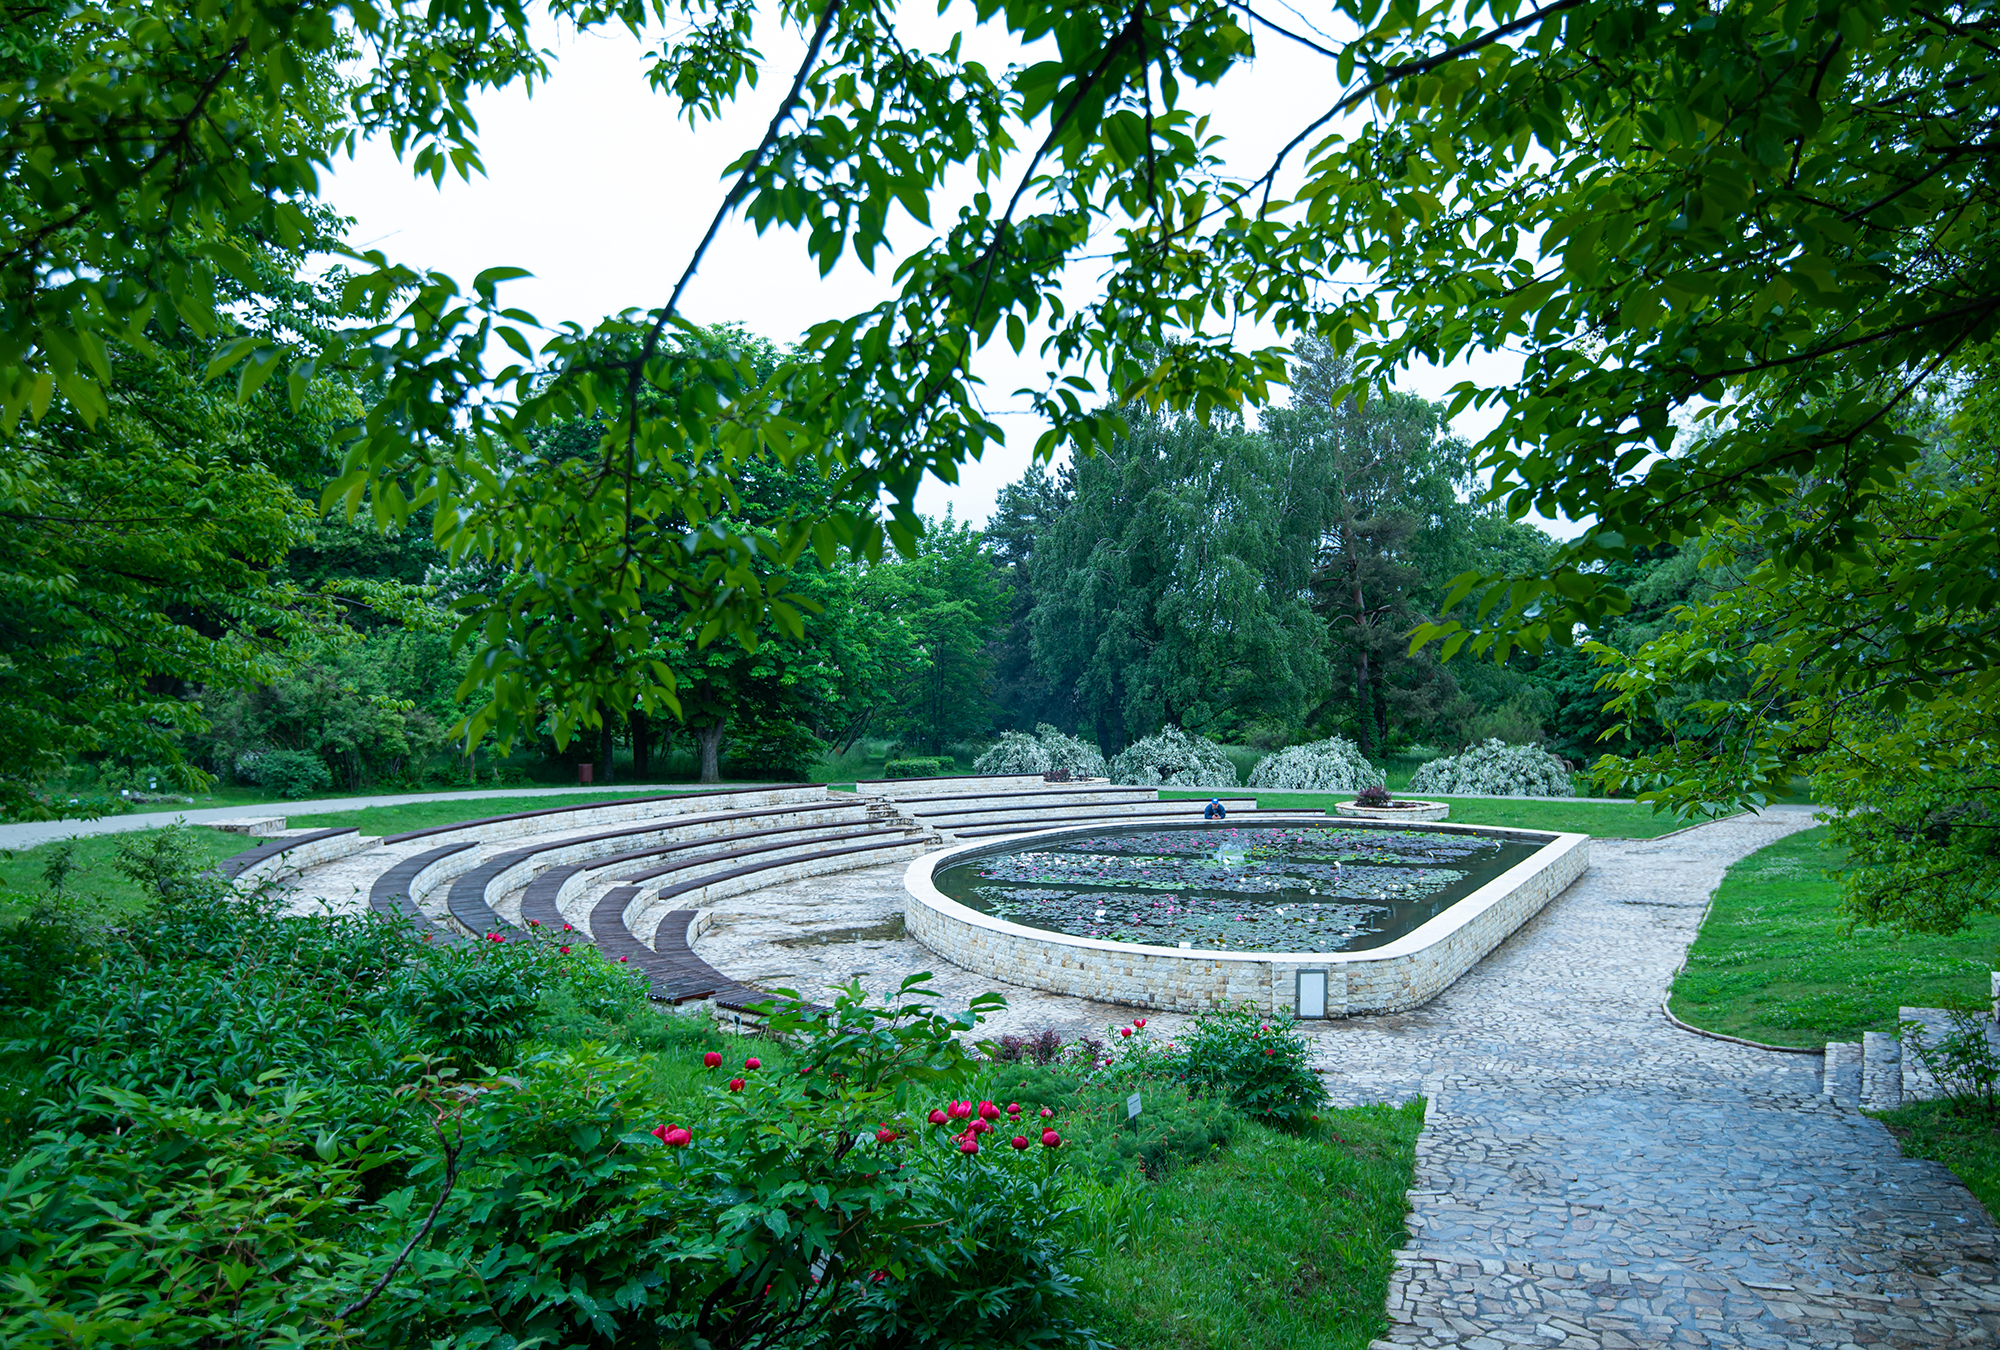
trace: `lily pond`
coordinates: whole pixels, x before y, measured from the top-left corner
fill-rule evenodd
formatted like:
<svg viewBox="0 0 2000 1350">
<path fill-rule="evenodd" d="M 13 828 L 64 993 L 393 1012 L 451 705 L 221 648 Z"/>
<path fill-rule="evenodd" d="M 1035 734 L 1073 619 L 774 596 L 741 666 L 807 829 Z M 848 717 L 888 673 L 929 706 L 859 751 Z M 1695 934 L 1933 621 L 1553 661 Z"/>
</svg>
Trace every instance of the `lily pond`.
<svg viewBox="0 0 2000 1350">
<path fill-rule="evenodd" d="M 1376 948 L 1412 931 L 1535 852 L 1541 843 L 1393 828 L 1295 826 L 1283 828 L 1194 827 L 1116 830 L 1024 851 L 973 857 L 938 872 L 933 879 L 940 892 L 974 909 L 1023 925 L 1091 938 L 1212 951 L 1338 952 Z"/>
</svg>

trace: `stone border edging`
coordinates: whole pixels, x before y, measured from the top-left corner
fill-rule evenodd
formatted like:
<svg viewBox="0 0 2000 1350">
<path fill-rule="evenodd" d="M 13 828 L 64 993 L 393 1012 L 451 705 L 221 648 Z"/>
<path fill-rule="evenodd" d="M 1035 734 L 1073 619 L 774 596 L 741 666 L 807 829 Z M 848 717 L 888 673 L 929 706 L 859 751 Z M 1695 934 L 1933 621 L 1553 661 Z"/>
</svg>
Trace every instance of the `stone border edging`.
<svg viewBox="0 0 2000 1350">
<path fill-rule="evenodd" d="M 907 932 L 939 956 L 974 973 L 1073 997 L 1166 1011 L 1196 1012 L 1226 1002 L 1248 1001 L 1272 1013 L 1291 1008 L 1292 978 L 1299 970 L 1324 970 L 1327 978 L 1326 1012 L 1329 1017 L 1408 1010 L 1431 1000 L 1496 948 L 1587 870 L 1589 835 L 1474 825 L 1380 825 L 1377 827 L 1506 838 L 1525 836 L 1543 841 L 1534 853 L 1411 932 L 1380 947 L 1357 952 L 1206 952 L 1082 937 L 1031 928 L 976 911 L 944 895 L 931 880 L 937 868 L 968 857 L 1001 851 L 994 842 L 961 845 L 921 855 L 905 870 Z M 1101 832 L 1102 826 L 1069 826 L 1010 837 L 1003 846 L 1011 849 Z M 1374 823 L 1351 822 L 1339 828 L 1367 828 Z"/>
<path fill-rule="evenodd" d="M 1679 1029 L 1702 1037 L 1766 1051 L 1820 1056 L 1824 1055 L 1824 1048 L 1818 1049 L 1773 1045 L 1700 1028 L 1687 1023 L 1672 1014 L 1668 1006 L 1671 987 L 1671 981 L 1668 993 L 1662 995 L 1661 1012 L 1668 1022 Z"/>
</svg>

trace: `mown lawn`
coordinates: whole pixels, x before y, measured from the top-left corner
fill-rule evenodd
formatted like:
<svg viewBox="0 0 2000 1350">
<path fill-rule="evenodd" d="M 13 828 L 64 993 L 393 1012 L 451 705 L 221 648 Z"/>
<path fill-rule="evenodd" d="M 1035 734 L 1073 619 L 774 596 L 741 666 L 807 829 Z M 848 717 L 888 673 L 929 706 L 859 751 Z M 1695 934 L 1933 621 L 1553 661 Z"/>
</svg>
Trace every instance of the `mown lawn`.
<svg viewBox="0 0 2000 1350">
<path fill-rule="evenodd" d="M 1527 800 L 1449 798 L 1449 822 L 1587 834 L 1608 838 L 1652 838 L 1695 823 L 1656 813 L 1650 806 L 1631 803 L 1548 802 Z M 1321 811 L 1353 799 L 1353 793 L 1260 792 L 1240 790 L 1222 795 L 1255 797 L 1259 806 Z M 1179 800 L 1205 799 L 1219 794 L 1213 791 L 1162 790 L 1161 797 Z"/>
<path fill-rule="evenodd" d="M 1316 1132 L 1296 1136 L 1246 1123 L 1226 1149 L 1145 1188 L 1146 1204 L 1122 1244 L 1100 1240 L 1099 1261 L 1090 1281 L 1098 1329 L 1124 1350 L 1360 1350 L 1388 1331 L 1385 1304 L 1394 1251 L 1405 1244 L 1406 1194 L 1414 1179 L 1414 1145 L 1423 1123 L 1424 1103 L 1325 1110 Z"/>
<path fill-rule="evenodd" d="M 1942 1006 L 1961 999 L 1985 1000 L 2000 938 L 2000 916 L 1981 916 L 1965 931 L 1951 936 L 1909 935 L 1872 927 L 1846 931 L 1835 880 L 1826 875 L 1845 861 L 1820 828 L 1794 835 L 1757 852 L 1729 870 L 1670 995 L 1670 1010 L 1689 1024 L 1770 1044 L 1818 1047 L 1829 1041 L 1856 1041 L 1865 1030 L 1895 1031 L 1900 1006 Z"/>
<path fill-rule="evenodd" d="M 138 843 L 156 831 L 134 831 L 76 838 L 72 859 L 76 865 L 65 886 L 69 892 L 100 899 L 111 913 L 133 913 L 146 902 L 138 886 L 115 870 L 114 859 L 121 844 Z M 25 914 L 35 897 L 46 891 L 45 874 L 61 842 L 18 850 L 0 850 L 0 923 L 10 923 Z M 187 833 L 197 863 L 208 866 L 262 841 L 196 826 Z"/>
</svg>

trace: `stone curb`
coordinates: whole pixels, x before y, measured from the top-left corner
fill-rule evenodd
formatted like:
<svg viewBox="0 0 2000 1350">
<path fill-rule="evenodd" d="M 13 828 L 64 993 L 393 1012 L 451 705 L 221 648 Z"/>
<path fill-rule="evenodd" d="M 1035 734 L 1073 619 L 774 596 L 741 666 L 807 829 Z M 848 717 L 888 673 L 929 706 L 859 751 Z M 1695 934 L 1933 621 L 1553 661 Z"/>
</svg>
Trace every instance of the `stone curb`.
<svg viewBox="0 0 2000 1350">
<path fill-rule="evenodd" d="M 1823 1049 L 1774 1045 L 1706 1030 L 1686 1023 L 1672 1014 L 1667 1005 L 1670 993 L 1662 996 L 1661 1011 L 1666 1020 L 1678 1029 L 1703 1037 L 1766 1051 L 1811 1055 L 1823 1055 Z"/>
</svg>

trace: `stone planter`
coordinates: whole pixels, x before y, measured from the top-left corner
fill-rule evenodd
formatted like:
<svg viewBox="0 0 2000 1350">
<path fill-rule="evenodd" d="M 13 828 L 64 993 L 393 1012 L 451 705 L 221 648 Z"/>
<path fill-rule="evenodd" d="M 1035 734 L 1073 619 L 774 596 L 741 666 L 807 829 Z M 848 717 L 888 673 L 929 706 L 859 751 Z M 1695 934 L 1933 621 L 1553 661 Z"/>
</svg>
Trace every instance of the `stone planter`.
<svg viewBox="0 0 2000 1350">
<path fill-rule="evenodd" d="M 1424 801 L 1398 801 L 1379 807 L 1363 806 L 1355 802 L 1338 803 L 1330 810 L 1334 815 L 1382 821 L 1431 821 L 1447 819 L 1449 808 L 1448 803 Z"/>
</svg>

